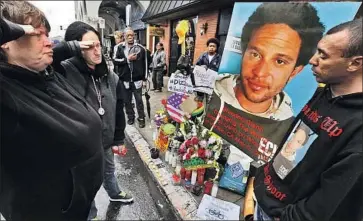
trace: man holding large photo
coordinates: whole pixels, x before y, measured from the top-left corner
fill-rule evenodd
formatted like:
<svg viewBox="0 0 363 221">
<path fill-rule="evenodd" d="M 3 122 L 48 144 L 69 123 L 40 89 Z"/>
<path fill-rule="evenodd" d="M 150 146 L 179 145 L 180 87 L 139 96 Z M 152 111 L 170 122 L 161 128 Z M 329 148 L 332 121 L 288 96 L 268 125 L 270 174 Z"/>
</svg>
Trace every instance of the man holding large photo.
<svg viewBox="0 0 363 221">
<path fill-rule="evenodd" d="M 319 18 L 316 9 L 308 3 L 262 3 L 249 18 L 242 30 L 242 66 L 240 75 L 225 75 L 215 85 L 213 97 L 208 109 L 204 124 L 207 128 L 211 128 L 215 132 L 234 145 L 240 148 L 254 159 L 266 162 L 271 159 L 294 118 L 290 98 L 283 90 L 287 83 L 303 70 L 304 66 L 308 64 L 309 59 L 313 54 L 318 41 L 323 35 L 324 27 Z M 231 124 L 234 128 L 227 128 Z"/>
<path fill-rule="evenodd" d="M 363 161 L 362 138 L 362 109 L 363 105 L 362 92 L 362 65 L 363 61 L 362 46 L 362 18 L 341 24 L 329 30 L 325 36 L 318 42 L 317 51 L 310 60 L 313 73 L 319 83 L 326 84 L 325 88 L 319 88 L 311 99 L 304 107 L 299 115 L 293 128 L 308 128 L 309 138 L 304 153 L 300 153 L 302 158 L 300 162 L 287 170 L 280 158 L 284 158 L 282 153 L 285 148 L 270 162 L 258 171 L 254 183 L 254 192 L 257 204 L 254 220 L 282 220 L 286 221 L 305 220 L 348 220 L 361 221 L 363 217 L 363 180 L 362 165 Z M 287 139 L 282 147 L 288 146 L 289 139 Z M 295 129 L 291 129 L 289 133 L 294 133 Z"/>
</svg>

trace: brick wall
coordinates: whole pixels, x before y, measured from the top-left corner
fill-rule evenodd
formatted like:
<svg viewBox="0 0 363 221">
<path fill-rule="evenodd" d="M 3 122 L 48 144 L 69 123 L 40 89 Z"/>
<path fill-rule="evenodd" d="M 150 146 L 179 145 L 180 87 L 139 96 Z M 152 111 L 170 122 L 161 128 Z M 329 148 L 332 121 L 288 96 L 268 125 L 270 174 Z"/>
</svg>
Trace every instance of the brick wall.
<svg viewBox="0 0 363 221">
<path fill-rule="evenodd" d="M 196 29 L 196 43 L 195 41 L 194 63 L 195 63 L 201 54 L 207 50 L 206 43 L 209 38 L 213 38 L 216 37 L 218 21 L 219 13 L 218 9 L 214 11 L 200 13 L 198 16 L 198 21 Z M 204 23 L 208 23 L 208 26 L 206 34 L 200 35 L 200 28 Z"/>
</svg>

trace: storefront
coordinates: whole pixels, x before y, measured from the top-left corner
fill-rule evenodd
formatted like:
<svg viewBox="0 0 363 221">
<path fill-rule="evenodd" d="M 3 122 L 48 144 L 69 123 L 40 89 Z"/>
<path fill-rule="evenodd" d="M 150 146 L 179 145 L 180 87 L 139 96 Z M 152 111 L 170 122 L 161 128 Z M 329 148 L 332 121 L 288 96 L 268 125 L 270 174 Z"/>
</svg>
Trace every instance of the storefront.
<svg viewBox="0 0 363 221">
<path fill-rule="evenodd" d="M 170 15 L 164 11 L 153 15 L 149 9 L 144 17 L 149 23 L 164 29 L 163 35 L 157 36 L 149 31 L 149 49 L 157 41 L 163 42 L 168 55 L 169 72 L 174 74 L 169 78 L 168 90 L 174 92 L 168 98 L 161 101 L 161 109 L 155 112 L 154 121 L 156 126 L 153 138 L 155 145 L 151 154 L 153 159 L 162 159 L 160 165 L 166 163 L 173 174 L 172 179 L 174 185 L 181 185 L 194 195 L 199 204 L 198 211 L 210 218 L 226 219 L 225 215 L 235 214 L 234 208 L 239 207 L 236 216 L 227 217 L 231 220 L 253 215 L 254 211 L 253 190 L 247 186 L 251 187 L 254 179 L 253 175 L 256 169 L 272 159 L 277 151 L 293 120 L 291 116 L 282 120 L 272 119 L 245 112 L 242 108 L 238 109 L 227 103 L 228 98 L 222 102 L 223 93 L 225 98 L 234 93 L 228 91 L 235 82 L 229 84 L 223 89 L 220 83 L 219 92 L 215 82 L 201 86 L 211 90 L 210 95 L 217 90 L 220 96 L 213 96 L 209 102 L 197 102 L 193 93 L 200 90 L 198 86 L 189 84 L 187 76 L 181 74 L 182 70 L 175 73 L 176 63 L 182 51 L 178 41 L 182 39 L 182 44 L 186 43 L 186 52 L 193 60 L 193 65 L 196 60 L 206 49 L 206 43 L 209 38 L 216 37 L 221 41 L 220 54 L 226 45 L 224 68 L 226 73 L 240 74 L 242 70 L 234 69 L 234 67 L 240 68 L 243 61 L 240 36 L 246 25 L 238 26 L 246 19 L 238 16 L 244 13 L 249 9 L 252 13 L 265 6 L 261 3 L 235 4 L 233 18 L 231 5 L 225 5 L 215 8 L 213 4 L 207 4 L 207 1 L 189 1 L 188 4 L 171 9 Z M 304 91 L 304 97 L 292 87 L 283 90 L 295 101 L 304 105 L 314 92 L 316 88 L 311 87 L 317 80 L 308 79 L 297 83 L 308 85 L 312 90 L 310 96 Z M 203 83 L 213 74 L 217 75 L 215 71 L 206 70 L 202 67 L 195 66 L 194 78 Z M 211 209 L 214 204 L 218 206 L 230 204 L 224 215 Z M 186 35 L 180 35 L 180 24 L 186 24 L 189 29 Z M 295 160 L 298 151 L 294 151 L 291 158 L 286 158 L 286 165 Z M 299 113 L 303 106 L 288 107 L 294 109 L 291 113 Z M 277 198 L 282 197 L 282 193 L 274 189 L 272 193 Z M 322 23 L 331 20 L 330 16 L 321 16 Z M 208 199 L 209 210 L 206 215 L 204 199 Z M 326 5 L 318 4 L 315 7 L 322 11 L 326 9 Z M 160 1 L 153 8 L 165 8 Z M 296 13 L 292 10 L 295 5 L 289 5 L 287 12 Z M 347 19 L 352 19 L 354 15 L 343 13 Z M 230 30 L 228 42 L 237 43 L 233 44 L 225 44 Z M 341 5 L 335 5 L 335 10 L 341 10 Z M 286 145 L 280 148 L 292 145 L 290 141 L 286 141 Z M 361 7 L 355 17 L 360 17 Z M 234 66 L 231 61 L 239 61 Z M 204 6 L 203 10 L 199 9 L 200 4 Z M 356 11 L 359 6 L 352 6 Z M 306 30 L 316 30 L 311 27 Z M 294 131 L 290 136 L 296 136 Z M 221 206 L 218 211 L 224 210 Z M 234 57 L 238 53 L 238 58 Z M 286 20 L 283 16 L 282 21 Z"/>
<path fill-rule="evenodd" d="M 195 63 L 197 59 L 206 49 L 206 43 L 209 38 L 217 38 L 221 41 L 220 54 L 221 52 L 227 35 L 229 23 L 230 22 L 234 1 L 230 0 L 221 1 L 201 0 L 177 1 L 151 1 L 149 6 L 141 20 L 148 24 L 148 29 L 156 27 L 164 29 L 163 36 L 156 36 L 147 31 L 147 48 L 154 53 L 155 45 L 159 41 L 163 43 L 167 57 L 167 63 L 169 75 L 176 70 L 176 64 L 178 59 L 181 54 L 181 49 L 179 44 L 178 46 L 178 37 L 175 31 L 176 26 L 180 20 L 188 20 L 190 29 L 186 39 L 187 48 L 187 52 L 191 57 L 193 64 Z"/>
</svg>

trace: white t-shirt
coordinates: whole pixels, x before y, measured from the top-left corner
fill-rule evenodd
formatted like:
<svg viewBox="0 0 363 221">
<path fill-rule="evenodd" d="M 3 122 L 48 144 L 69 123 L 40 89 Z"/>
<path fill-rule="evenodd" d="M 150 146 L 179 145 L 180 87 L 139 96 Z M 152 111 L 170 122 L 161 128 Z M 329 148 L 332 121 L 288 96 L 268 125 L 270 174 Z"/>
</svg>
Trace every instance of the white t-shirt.
<svg viewBox="0 0 363 221">
<path fill-rule="evenodd" d="M 211 63 L 211 62 L 215 55 L 212 55 L 212 56 L 208 54 L 209 63 Z"/>
</svg>

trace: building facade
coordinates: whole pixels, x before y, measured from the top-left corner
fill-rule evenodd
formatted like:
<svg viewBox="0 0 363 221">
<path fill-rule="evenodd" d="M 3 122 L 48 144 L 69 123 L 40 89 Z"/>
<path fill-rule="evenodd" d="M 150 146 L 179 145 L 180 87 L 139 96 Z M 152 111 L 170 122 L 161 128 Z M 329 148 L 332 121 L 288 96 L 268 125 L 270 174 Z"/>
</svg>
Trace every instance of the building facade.
<svg viewBox="0 0 363 221">
<path fill-rule="evenodd" d="M 175 28 L 180 20 L 188 20 L 192 30 L 189 34 L 189 39 L 187 39 L 187 43 L 192 50 L 191 56 L 194 65 L 198 58 L 207 48 L 206 43 L 209 38 L 218 38 L 221 44 L 218 52 L 222 55 L 226 40 L 229 26 L 231 19 L 234 4 L 238 0 L 172 0 L 168 1 L 158 0 L 151 0 L 150 4 L 141 20 L 148 24 L 147 35 L 147 45 L 149 50 L 154 52 L 156 43 L 160 41 L 164 44 L 165 51 L 167 55 L 168 73 L 173 73 L 176 69 L 176 64 L 178 59 L 181 54 L 180 45 L 178 45 L 178 37 L 175 32 Z M 155 27 L 164 30 L 161 36 L 153 31 Z M 357 13 L 356 18 L 361 17 L 362 13 L 362 6 Z"/>
<path fill-rule="evenodd" d="M 102 27 L 103 36 L 107 38 L 111 35 L 118 30 L 124 30 L 128 26 L 134 29 L 137 36 L 137 40 L 141 43 L 146 43 L 146 25 L 141 20 L 142 16 L 143 16 L 146 9 L 149 5 L 149 1 L 144 1 L 132 0 L 126 1 L 118 0 L 96 1 L 90 1 L 82 0 L 80 1 L 74 1 L 75 7 L 76 20 L 82 21 L 91 25 L 95 28 L 99 30 L 100 32 Z M 129 4 L 130 9 L 129 14 L 125 11 Z M 100 26 L 102 18 L 104 21 L 104 27 Z M 125 24 L 127 20 L 129 20 L 129 24 Z"/>
<path fill-rule="evenodd" d="M 219 38 L 221 45 L 219 52 L 221 54 L 225 42 L 232 13 L 234 1 L 230 0 L 219 1 L 217 0 L 186 0 L 182 1 L 178 0 L 166 1 L 156 0 L 152 0 L 142 19 L 144 22 L 148 23 L 147 37 L 148 39 L 147 45 L 149 50 L 154 52 L 155 46 L 158 42 L 162 42 L 164 45 L 165 51 L 167 55 L 168 73 L 173 73 L 176 69 L 176 64 L 178 59 L 181 54 L 181 47 L 178 43 L 178 37 L 175 31 L 176 26 L 180 20 L 188 20 L 190 29 L 186 39 L 187 53 L 191 56 L 193 64 L 195 63 L 198 58 L 207 48 L 206 43 L 209 38 Z M 155 28 L 163 29 L 163 36 L 155 35 L 151 30 Z"/>
</svg>

